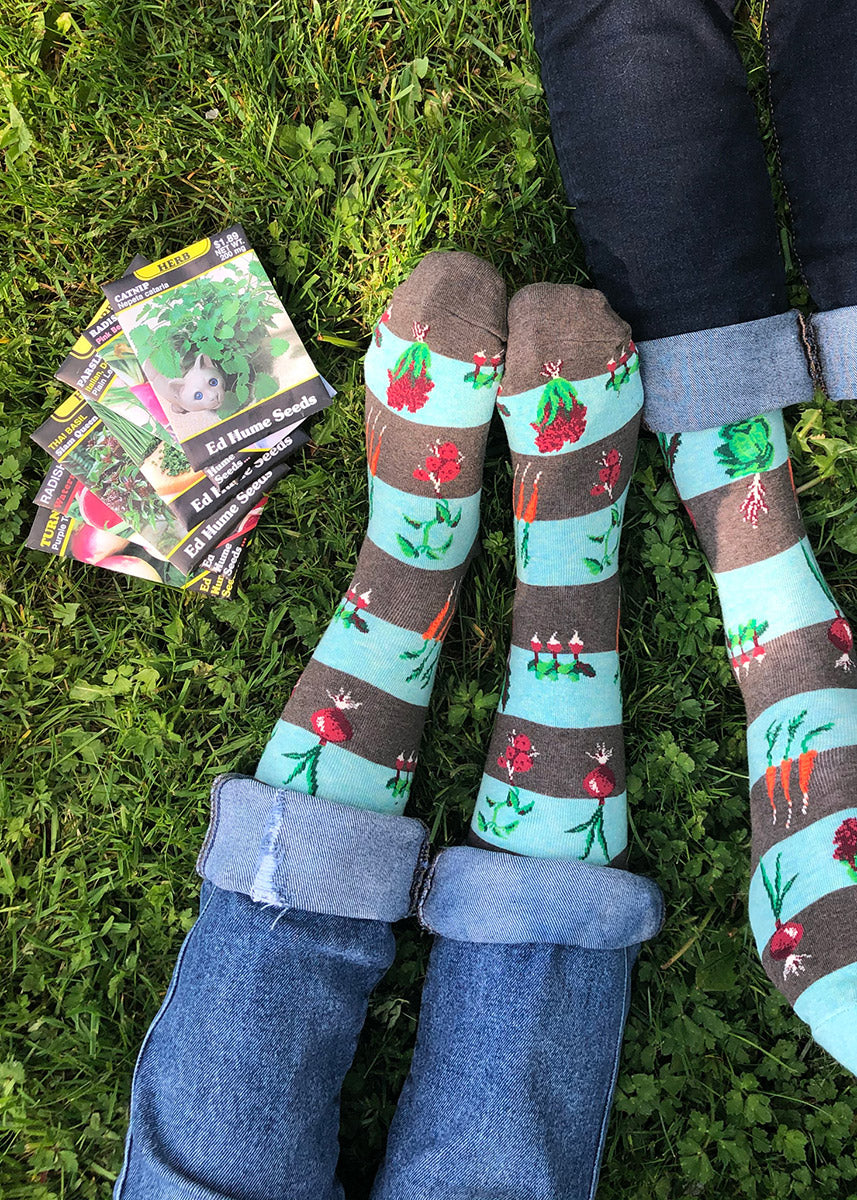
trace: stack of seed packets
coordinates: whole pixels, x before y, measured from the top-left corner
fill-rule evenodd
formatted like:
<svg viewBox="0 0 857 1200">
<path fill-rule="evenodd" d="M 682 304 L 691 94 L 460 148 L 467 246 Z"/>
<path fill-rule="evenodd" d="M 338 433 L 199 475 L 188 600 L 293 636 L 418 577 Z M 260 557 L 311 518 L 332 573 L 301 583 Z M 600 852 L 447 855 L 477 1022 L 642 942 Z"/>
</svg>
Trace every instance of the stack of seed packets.
<svg viewBox="0 0 857 1200">
<path fill-rule="evenodd" d="M 318 374 L 258 258 L 238 225 L 158 262 L 135 258 L 124 277 L 103 287 L 107 300 L 76 342 L 55 376 L 75 390 L 31 436 L 55 460 L 35 499 L 39 511 L 26 543 L 28 547 L 211 595 L 229 596 L 249 537 L 272 486 L 289 470 L 288 457 L 309 440 L 300 424 L 330 403 L 334 391 Z"/>
</svg>

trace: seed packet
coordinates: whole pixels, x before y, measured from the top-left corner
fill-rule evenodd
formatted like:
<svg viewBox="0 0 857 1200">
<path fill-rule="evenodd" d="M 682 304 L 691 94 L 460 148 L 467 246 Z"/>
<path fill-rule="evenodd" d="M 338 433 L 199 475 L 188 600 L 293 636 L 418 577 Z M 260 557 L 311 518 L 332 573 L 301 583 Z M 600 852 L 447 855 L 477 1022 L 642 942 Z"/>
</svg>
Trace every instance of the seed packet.
<svg viewBox="0 0 857 1200">
<path fill-rule="evenodd" d="M 119 322 L 106 303 L 82 333 L 54 377 L 79 391 L 128 453 L 163 502 L 168 505 L 186 531 L 198 523 L 200 514 L 218 506 L 219 491 L 211 469 L 206 473 L 191 467 L 149 382 Z M 291 441 L 282 442 L 274 454 L 264 442 L 247 450 L 247 457 L 232 455 L 217 466 L 233 479 L 233 485 L 246 484 L 289 456 L 308 439 L 308 435 L 295 433 Z"/>
<path fill-rule="evenodd" d="M 202 240 L 182 251 L 138 270 L 102 288 L 192 466 L 202 469 L 263 438 L 282 436 L 297 422 L 327 406 L 331 399 L 261 264 L 240 226 L 233 226 L 217 236 Z"/>
<path fill-rule="evenodd" d="M 67 513 L 39 508 L 26 542 L 26 547 L 129 575 L 164 583 L 182 590 L 224 598 L 232 594 L 243 554 L 262 506 L 258 505 L 251 524 L 247 521 L 217 548 L 216 566 L 211 569 L 201 569 L 188 578 L 169 563 L 155 557 L 144 548 L 116 535 L 85 524 Z"/>
<path fill-rule="evenodd" d="M 143 546 L 150 552 L 157 555 L 157 551 L 152 547 L 129 525 L 83 484 L 58 463 L 52 463 L 34 499 L 35 506 L 71 516 L 76 520 Z"/>
<path fill-rule="evenodd" d="M 82 396 L 75 394 L 32 434 L 34 440 L 95 494 L 109 508 L 182 573 L 189 574 L 205 559 L 210 549 L 237 525 L 280 477 L 288 471 L 287 463 L 280 463 L 206 513 L 205 509 L 199 514 L 200 520 L 189 532 L 182 528 L 175 515 L 136 468 L 114 435 L 107 429 Z"/>
</svg>

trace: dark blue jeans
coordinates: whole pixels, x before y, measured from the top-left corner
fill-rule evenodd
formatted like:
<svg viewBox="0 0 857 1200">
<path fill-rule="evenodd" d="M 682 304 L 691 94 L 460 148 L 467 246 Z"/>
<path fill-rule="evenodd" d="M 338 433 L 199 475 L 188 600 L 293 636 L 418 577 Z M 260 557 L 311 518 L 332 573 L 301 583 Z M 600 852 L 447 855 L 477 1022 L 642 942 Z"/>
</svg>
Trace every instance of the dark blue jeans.
<svg viewBox="0 0 857 1200">
<path fill-rule="evenodd" d="M 662 899 L 655 884 L 621 870 L 566 860 L 529 859 L 464 846 L 443 851 L 427 866 L 425 828 L 416 820 L 381 815 L 231 776 L 215 783 L 211 828 L 197 866 L 204 879 L 200 915 L 182 948 L 167 996 L 143 1044 L 135 1071 L 125 1163 L 114 1193 L 116 1200 L 343 1200 L 336 1174 L 340 1088 L 352 1060 L 371 991 L 394 957 L 390 923 L 412 911 L 435 939 L 423 996 L 416 1049 L 372 1200 L 590 1200 L 595 1192 L 626 1018 L 631 970 L 639 945 L 661 925 Z"/>
<path fill-rule="evenodd" d="M 857 395 L 857 136 L 857 20 L 850 0 L 768 0 L 764 27 L 770 96 L 779 165 L 788 198 L 798 264 L 818 312 L 807 327 L 789 309 L 770 181 L 757 120 L 734 37 L 733 0 L 532 0 L 532 16 L 561 173 L 594 282 L 632 327 L 641 349 L 648 424 L 654 429 L 706 428 L 811 397 L 811 382 L 803 345 L 809 346 L 816 377 L 834 399 Z"/>
</svg>

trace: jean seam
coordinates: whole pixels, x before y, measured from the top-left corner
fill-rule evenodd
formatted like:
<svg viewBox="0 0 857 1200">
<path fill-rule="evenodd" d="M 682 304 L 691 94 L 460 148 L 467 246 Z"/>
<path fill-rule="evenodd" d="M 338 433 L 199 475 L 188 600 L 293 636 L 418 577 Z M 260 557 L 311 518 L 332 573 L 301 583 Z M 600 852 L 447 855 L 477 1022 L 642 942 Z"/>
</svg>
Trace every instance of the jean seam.
<svg viewBox="0 0 857 1200">
<path fill-rule="evenodd" d="M 605 1098 L 599 1140 L 593 1166 L 587 1200 L 594 1200 L 600 1177 L 600 1170 L 613 1103 L 613 1098 L 618 1077 L 628 1008 L 630 976 L 629 963 L 630 948 L 626 947 L 623 952 L 624 964 L 622 1015 L 616 1043 L 611 1081 Z"/>
<path fill-rule="evenodd" d="M 212 786 L 210 796 L 210 812 L 208 828 L 198 855 L 195 866 L 196 874 L 205 879 L 204 870 L 210 849 L 215 838 L 220 821 L 220 793 L 224 784 L 231 776 L 224 774 L 217 776 Z"/>
<path fill-rule="evenodd" d="M 169 987 L 156 1015 L 146 1033 L 136 1060 L 132 1078 L 127 1145 L 121 1174 L 117 1182 L 116 1200 L 122 1200 L 129 1173 L 133 1143 L 133 1132 L 131 1118 L 134 1102 L 134 1088 L 139 1068 L 151 1037 L 166 1013 L 177 991 L 183 962 L 192 937 L 216 894 L 216 885 L 212 885 L 212 891 L 193 926 L 185 938 L 179 953 Z"/>
</svg>

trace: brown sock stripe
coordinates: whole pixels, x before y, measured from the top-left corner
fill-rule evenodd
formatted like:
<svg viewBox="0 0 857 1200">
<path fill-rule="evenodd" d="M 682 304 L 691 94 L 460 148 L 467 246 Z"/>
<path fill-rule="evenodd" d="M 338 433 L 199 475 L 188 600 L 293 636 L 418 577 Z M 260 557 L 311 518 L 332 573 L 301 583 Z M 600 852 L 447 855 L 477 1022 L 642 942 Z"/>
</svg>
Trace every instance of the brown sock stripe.
<svg viewBox="0 0 857 1200">
<path fill-rule="evenodd" d="M 446 570 L 432 570 L 428 587 L 423 572 L 414 569 L 413 565 L 399 561 L 379 548 L 368 536 L 363 542 L 350 586 L 359 597 L 371 587 L 367 608 L 359 610 L 369 626 L 374 616 L 401 628 L 415 630 L 415 641 L 431 626 L 451 595 L 449 609 L 444 615 L 445 620 L 452 616 L 458 599 L 458 585 L 466 570 L 466 565 Z"/>
<path fill-rule="evenodd" d="M 744 643 L 749 662 L 741 664 L 741 652 L 734 648 L 732 652 L 738 659 L 738 680 L 745 702 L 748 724 L 773 705 L 793 695 L 824 689 L 836 688 L 857 690 L 857 672 L 845 672 L 835 667 L 839 652 L 827 638 L 830 622 L 822 622 L 783 635 L 768 642 L 760 638 L 760 649 L 765 650 L 762 657 L 753 658 L 752 642 Z"/>
<path fill-rule="evenodd" d="M 616 780 L 612 794 L 619 795 L 625 788 L 625 769 L 623 731 L 621 726 L 574 729 L 558 729 L 497 712 L 486 764 L 486 774 L 508 784 L 509 776 L 498 764 L 497 759 L 504 754 L 515 733 L 528 735 L 537 754 L 529 772 L 515 776 L 513 783 L 530 791 L 560 798 L 583 798 L 586 794 L 583 788 L 583 779 L 598 765 L 592 757 L 598 745 L 603 744 L 614 752 L 607 763 Z"/>
<path fill-rule="evenodd" d="M 407 342 L 414 340 L 414 323 L 429 326 L 423 337 L 431 350 L 448 357 L 471 363 L 474 353 L 482 351 L 490 357 L 504 350 L 506 339 L 506 286 L 500 274 L 488 263 L 464 252 L 434 252 L 421 259 L 409 277 L 393 292 L 387 325 L 396 336 Z"/>
<path fill-rule="evenodd" d="M 282 714 L 282 719 L 316 734 L 312 722 L 313 712 L 333 706 L 332 697 L 341 692 L 349 693 L 352 701 L 360 702 L 360 707 L 343 711 L 353 731 L 352 739 L 342 744 L 343 748 L 368 760 L 380 764 L 394 764 L 398 754 L 403 751 L 406 755 L 415 750 L 419 744 L 426 713 L 426 707 L 413 705 L 343 671 L 333 670 L 313 658 L 307 665 Z"/>
<path fill-rule="evenodd" d="M 777 959 L 772 955 L 770 939 L 762 955 L 762 963 L 770 979 L 792 1004 L 813 983 L 830 973 L 857 961 L 857 941 L 853 935 L 857 924 L 857 886 L 852 882 L 850 886 L 845 883 L 837 890 L 828 893 L 783 923 L 786 933 L 780 936 Z M 802 926 L 802 934 L 797 942 L 788 933 L 790 926 Z M 841 863 L 843 880 L 847 879 L 847 864 Z M 789 953 L 800 957 L 796 961 L 788 957 Z"/>
<path fill-rule="evenodd" d="M 367 418 L 366 425 L 367 455 L 370 471 L 383 482 L 403 492 L 421 497 L 455 499 L 472 496 L 481 490 L 485 447 L 489 423 L 454 429 L 417 424 L 403 417 L 379 402 L 367 388 L 366 393 Z M 434 454 L 434 449 L 450 442 L 458 449 L 459 473 L 453 480 L 439 482 L 439 493 L 431 481 L 414 478 L 414 469 L 425 469 L 427 456 Z"/>
<path fill-rule="evenodd" d="M 519 579 L 516 586 L 513 613 L 512 644 L 530 651 L 532 638 L 535 632 L 545 644 L 555 630 L 565 646 L 576 629 L 584 644 L 583 658 L 588 653 L 599 653 L 617 650 L 617 638 L 620 584 L 618 573 L 606 580 L 578 586 L 554 587 L 528 585 Z"/>
<path fill-rule="evenodd" d="M 607 372 L 607 363 L 628 348 L 631 338 L 630 327 L 613 312 L 602 293 L 594 289 L 565 284 L 534 284 L 523 288 L 513 296 L 509 304 L 509 342 L 502 394 L 509 396 L 545 386 L 546 380 L 541 371 L 545 362 L 562 360 L 561 377 L 573 381 L 588 379 Z"/>
<path fill-rule="evenodd" d="M 794 493 L 789 466 L 788 462 L 773 470 L 761 473 L 760 481 L 764 486 L 768 513 L 758 513 L 756 529 L 744 516 L 743 510 L 754 476 L 746 476 L 731 483 L 691 498 L 687 504 L 704 551 L 714 572 L 724 572 L 760 562 L 797 544 L 805 533 Z"/>
<path fill-rule="evenodd" d="M 590 514 L 610 507 L 626 488 L 632 474 L 640 420 L 639 413 L 617 431 L 601 441 L 559 456 L 539 455 L 514 455 L 513 508 L 516 517 L 520 518 L 530 499 L 535 481 L 538 475 L 538 493 L 535 520 L 560 520 Z M 621 458 L 618 477 L 611 481 L 611 491 L 593 495 L 592 488 L 605 486 L 598 473 L 606 469 L 604 460 L 611 450 L 618 450 Z"/>
<path fill-rule="evenodd" d="M 857 793 L 857 756 L 854 745 L 819 752 L 813 761 L 807 791 L 806 813 L 802 813 L 803 801 L 799 775 L 799 750 L 793 757 L 790 779 L 790 792 L 792 800 L 792 820 L 787 830 L 785 824 L 788 819 L 788 806 L 783 790 L 778 762 L 774 793 L 778 819 L 773 823 L 773 812 L 764 777 L 755 783 L 750 792 L 752 816 L 752 871 L 756 870 L 760 858 L 787 836 L 800 831 L 819 820 L 853 807 Z"/>
</svg>

